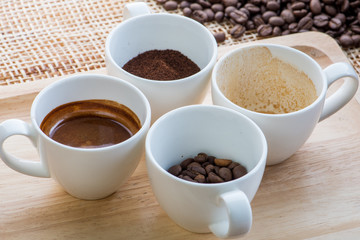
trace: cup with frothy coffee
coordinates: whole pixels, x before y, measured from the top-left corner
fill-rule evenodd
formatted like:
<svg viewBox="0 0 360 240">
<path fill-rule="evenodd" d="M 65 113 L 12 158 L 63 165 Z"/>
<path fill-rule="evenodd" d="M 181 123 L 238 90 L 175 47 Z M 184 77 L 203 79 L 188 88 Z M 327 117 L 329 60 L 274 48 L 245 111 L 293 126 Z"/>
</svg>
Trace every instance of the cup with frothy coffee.
<svg viewBox="0 0 360 240">
<path fill-rule="evenodd" d="M 10 119 L 0 123 L 0 157 L 9 167 L 23 174 L 40 177 L 52 177 L 70 194 L 78 198 L 91 200 L 103 198 L 115 192 L 133 173 L 144 153 L 145 137 L 150 125 L 151 118 L 150 105 L 146 97 L 139 89 L 123 80 L 111 76 L 92 74 L 84 74 L 71 76 L 57 81 L 42 90 L 34 100 L 31 109 L 31 125 L 19 119 Z M 3 147 L 5 140 L 14 135 L 23 135 L 29 138 L 38 150 L 40 161 L 31 161 L 14 156 Z"/>
<path fill-rule="evenodd" d="M 248 116 L 259 125 L 266 137 L 268 144 L 268 150 L 267 165 L 277 164 L 289 158 L 306 142 L 318 122 L 323 120 L 339 110 L 351 100 L 358 88 L 358 77 L 354 69 L 349 63 L 343 62 L 334 63 L 323 70 L 316 61 L 306 54 L 291 47 L 273 44 L 255 44 L 238 48 L 229 52 L 221 58 L 216 64 L 213 71 L 211 84 L 212 99 L 214 104 L 228 107 L 236 110 Z M 345 79 L 342 84 L 331 96 L 326 97 L 329 86 L 338 79 Z"/>
</svg>

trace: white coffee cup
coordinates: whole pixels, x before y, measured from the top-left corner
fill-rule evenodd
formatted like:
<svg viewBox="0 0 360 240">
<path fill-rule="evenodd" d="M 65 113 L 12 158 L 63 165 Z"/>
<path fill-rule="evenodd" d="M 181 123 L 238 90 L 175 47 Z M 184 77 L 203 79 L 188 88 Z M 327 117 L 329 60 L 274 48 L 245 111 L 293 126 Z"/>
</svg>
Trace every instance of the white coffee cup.
<svg viewBox="0 0 360 240">
<path fill-rule="evenodd" d="M 252 213 L 250 203 L 257 191 L 261 181 L 266 163 L 267 149 L 266 139 L 258 126 L 247 117 L 233 110 L 219 106 L 207 105 L 192 105 L 179 108 L 166 113 L 153 124 L 148 133 L 146 140 L 146 160 L 148 173 L 153 191 L 160 205 L 172 220 L 182 227 L 190 231 L 200 233 L 213 232 L 217 237 L 225 238 L 243 235 L 250 231 L 252 223 Z M 167 170 L 172 166 L 178 164 L 187 158 L 196 156 L 200 151 L 219 158 L 226 158 L 240 163 L 247 168 L 248 173 L 240 178 L 222 183 L 196 183 L 184 180 L 171 174 Z"/>
<path fill-rule="evenodd" d="M 23 174 L 40 177 L 52 177 L 70 194 L 81 199 L 98 199 L 103 198 L 115 192 L 128 178 L 134 171 L 144 154 L 144 147 L 145 137 L 149 127 L 151 118 L 150 106 L 144 94 L 138 89 L 127 82 L 114 77 L 103 75 L 86 74 L 70 76 L 57 81 L 42 90 L 36 97 L 31 108 L 31 124 L 27 123 L 21 120 L 15 119 L 6 120 L 0 124 L 0 157 L 9 167 Z M 61 105 L 70 102 L 89 99 L 104 99 L 118 102 L 130 108 L 137 116 L 142 124 L 140 130 L 128 139 L 117 144 L 106 147 L 94 148 L 76 148 L 59 143 L 50 138 L 40 129 L 40 125 L 45 116 L 52 110 Z M 40 161 L 32 161 L 16 157 L 4 149 L 3 145 L 5 140 L 14 135 L 23 135 L 29 138 L 37 149 L 40 157 Z"/>
<path fill-rule="evenodd" d="M 350 64 L 344 62 L 334 63 L 323 70 L 316 61 L 306 54 L 293 48 L 280 45 L 268 44 L 255 44 L 250 46 L 240 47 L 227 53 L 218 61 L 213 70 L 211 86 L 212 90 L 212 99 L 214 104 L 231 108 L 248 116 L 260 126 L 266 137 L 269 149 L 267 163 L 268 165 L 277 164 L 287 159 L 295 153 L 307 140 L 318 122 L 323 120 L 342 108 L 345 104 L 349 102 L 356 92 L 358 87 L 358 76 Z M 312 104 L 298 111 L 282 114 L 266 114 L 253 111 L 243 108 L 229 100 L 219 88 L 220 82 L 219 77 L 221 73 L 221 79 L 227 79 L 231 78 L 244 69 L 239 69 L 238 64 L 242 58 L 241 56 L 247 49 L 265 47 L 269 49 L 272 55 L 302 71 L 312 80 L 315 86 L 318 97 Z M 344 77 L 347 77 L 341 87 L 334 92 L 330 97 L 326 98 L 326 94 L 330 84 Z M 256 62 L 258 56 L 254 55 L 251 61 Z"/>
<path fill-rule="evenodd" d="M 152 111 L 152 122 L 168 111 L 182 106 L 199 103 L 203 101 L 210 81 L 212 69 L 216 61 L 217 55 L 217 44 L 214 37 L 208 29 L 201 24 L 189 18 L 178 15 L 166 13 L 160 13 L 150 14 L 150 10 L 144 2 L 136 2 L 125 5 L 123 12 L 124 17 L 124 21 L 114 28 L 108 36 L 106 41 L 105 50 L 106 69 L 108 74 L 119 77 L 137 86 L 146 96 L 150 103 Z M 154 49 L 161 50 L 169 49 L 179 51 L 190 59 L 199 66 L 200 72 L 185 78 L 174 80 L 162 81 L 147 79 L 133 75 L 122 68 L 124 64 L 141 53 Z"/>
</svg>

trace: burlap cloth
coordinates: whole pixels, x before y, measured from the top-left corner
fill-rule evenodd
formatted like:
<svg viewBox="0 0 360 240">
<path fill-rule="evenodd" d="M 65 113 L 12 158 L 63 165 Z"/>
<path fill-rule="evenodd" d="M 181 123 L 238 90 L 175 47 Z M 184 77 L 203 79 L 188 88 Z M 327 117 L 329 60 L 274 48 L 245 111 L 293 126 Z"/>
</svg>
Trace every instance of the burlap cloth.
<svg viewBox="0 0 360 240">
<path fill-rule="evenodd" d="M 104 52 L 106 37 L 113 28 L 122 21 L 122 8 L 130 1 L 116 0 L 0 0 L 0 26 L 1 30 L 0 41 L 0 86 L 15 84 L 71 74 L 84 71 L 100 69 L 105 67 Z M 226 41 L 219 45 L 231 45 L 241 42 L 257 41 L 257 34 L 249 32 L 239 39 L 233 39 L 228 33 L 232 25 L 226 22 L 220 24 L 213 22 L 206 25 L 210 31 L 215 32 L 222 31 L 227 33 Z M 360 73 L 359 54 L 359 48 L 343 49 L 356 70 Z M 153 12 L 165 12 L 162 6 L 158 4 L 153 0 L 146 0 Z M 171 11 L 175 14 L 183 14 L 178 11 Z"/>
</svg>

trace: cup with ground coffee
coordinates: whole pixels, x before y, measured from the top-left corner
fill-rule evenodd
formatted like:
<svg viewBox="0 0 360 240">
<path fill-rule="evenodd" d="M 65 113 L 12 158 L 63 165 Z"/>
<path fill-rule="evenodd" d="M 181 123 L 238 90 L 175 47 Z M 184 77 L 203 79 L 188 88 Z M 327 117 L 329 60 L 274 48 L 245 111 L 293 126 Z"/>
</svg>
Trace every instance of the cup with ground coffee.
<svg viewBox="0 0 360 240">
<path fill-rule="evenodd" d="M 168 111 L 186 105 L 201 103 L 205 96 L 210 82 L 211 72 L 217 57 L 217 44 L 214 37 L 208 29 L 193 19 L 173 14 L 163 13 L 151 14 L 147 5 L 142 2 L 126 4 L 123 11 L 124 21 L 114 28 L 108 36 L 106 41 L 105 50 L 106 69 L 108 74 L 119 77 L 135 85 L 145 94 L 149 101 L 152 109 L 152 122 Z"/>
<path fill-rule="evenodd" d="M 23 174 L 40 177 L 52 177 L 70 194 L 78 198 L 91 200 L 103 198 L 115 192 L 130 176 L 134 171 L 144 154 L 144 143 L 151 119 L 150 105 L 144 94 L 134 86 L 127 82 L 118 78 L 104 75 L 86 74 L 72 76 L 57 81 L 42 90 L 36 97 L 31 108 L 31 125 L 19 119 L 6 120 L 0 124 L 0 157 L 9 167 Z M 4 141 L 14 135 L 23 135 L 29 138 L 36 147 L 40 157 L 40 161 L 31 161 L 14 156 L 3 147 Z"/>
<path fill-rule="evenodd" d="M 255 44 L 241 47 L 229 52 L 220 59 L 214 68 L 211 85 L 212 99 L 214 104 L 228 107 L 238 111 L 248 116 L 258 124 L 266 136 L 269 149 L 267 163 L 269 165 L 280 163 L 294 154 L 307 140 L 318 122 L 323 120 L 338 111 L 352 99 L 358 88 L 358 76 L 350 64 L 345 62 L 339 62 L 322 69 L 316 61 L 306 54 L 293 48 L 280 45 L 268 44 Z M 326 97 L 330 85 L 343 77 L 344 81 L 334 92 L 330 97 Z"/>
<path fill-rule="evenodd" d="M 203 233 L 211 232 L 221 238 L 240 236 L 250 231 L 252 224 L 252 212 L 250 204 L 256 193 L 262 179 L 266 163 L 267 147 L 265 136 L 257 125 L 245 115 L 231 109 L 219 106 L 209 105 L 192 105 L 182 107 L 171 111 L 160 117 L 151 127 L 146 138 L 146 162 L 151 185 L 158 202 L 172 220 L 182 227 L 192 232 Z M 242 176 L 235 169 L 242 166 L 247 169 L 247 173 Z M 209 181 L 202 181 L 206 174 Z M 185 170 L 179 174 L 181 166 Z M 226 171 L 230 174 L 222 174 Z M 180 165 L 179 170 L 175 170 Z"/>
</svg>

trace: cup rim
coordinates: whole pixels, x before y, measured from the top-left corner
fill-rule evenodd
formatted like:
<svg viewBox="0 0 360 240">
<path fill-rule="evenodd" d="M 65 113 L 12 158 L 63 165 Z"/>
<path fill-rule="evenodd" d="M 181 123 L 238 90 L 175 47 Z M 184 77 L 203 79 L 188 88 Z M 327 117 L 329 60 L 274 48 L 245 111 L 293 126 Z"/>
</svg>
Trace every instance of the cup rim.
<svg viewBox="0 0 360 240">
<path fill-rule="evenodd" d="M 214 66 L 217 60 L 217 42 L 212 34 L 205 26 L 194 20 L 180 15 L 176 15 L 168 13 L 149 13 L 151 14 L 146 14 L 132 17 L 120 23 L 111 30 L 106 39 L 105 46 L 105 55 L 109 61 L 111 61 L 112 65 L 116 67 L 117 70 L 119 70 L 128 76 L 136 79 L 140 81 L 148 82 L 152 82 L 155 84 L 174 84 L 180 82 L 186 81 L 190 81 L 195 78 L 199 75 L 203 74 L 207 71 Z M 157 17 L 161 18 L 165 17 L 169 17 L 190 23 L 197 27 L 207 34 L 212 44 L 213 55 L 204 68 L 200 69 L 200 71 L 194 74 L 184 78 L 169 80 L 160 80 L 143 78 L 133 74 L 126 71 L 116 63 L 110 50 L 110 43 L 113 37 L 116 33 L 123 25 L 128 24 L 141 18 L 148 18 Z"/>
<path fill-rule="evenodd" d="M 266 164 L 268 149 L 267 141 L 265 136 L 263 132 L 260 128 L 255 122 L 245 115 L 239 112 L 229 108 L 216 105 L 211 105 L 198 104 L 194 105 L 191 105 L 178 108 L 166 113 L 156 120 L 152 126 L 149 130 L 146 137 L 145 144 L 146 161 L 151 161 L 161 173 L 165 175 L 174 181 L 179 181 L 190 186 L 209 188 L 220 186 L 224 186 L 232 184 L 240 181 L 244 181 L 254 175 L 261 170 L 262 166 L 265 166 Z M 262 153 L 258 161 L 255 166 L 242 177 L 225 182 L 220 183 L 216 183 L 206 184 L 202 183 L 192 182 L 185 180 L 173 175 L 163 168 L 155 159 L 152 153 L 150 145 L 150 141 L 153 133 L 158 126 L 163 120 L 169 116 L 174 114 L 178 114 L 179 112 L 186 111 L 191 108 L 211 108 L 219 110 L 234 115 L 234 117 L 240 117 L 246 120 L 254 129 L 257 133 L 259 137 L 260 141 L 262 145 Z"/>
<path fill-rule="evenodd" d="M 41 90 L 35 98 L 32 104 L 31 109 L 31 113 L 30 115 L 32 124 L 40 136 L 44 138 L 57 146 L 78 151 L 87 152 L 95 152 L 99 151 L 110 150 L 124 144 L 135 141 L 148 131 L 147 130 L 150 125 L 151 117 L 151 111 L 150 104 L 146 97 L 137 87 L 126 81 L 119 78 L 103 74 L 93 74 L 88 73 L 82 74 L 69 76 L 58 80 L 52 83 Z M 89 148 L 85 148 L 75 147 L 60 143 L 54 140 L 48 136 L 42 131 L 37 123 L 35 115 L 35 111 L 37 103 L 45 93 L 51 89 L 55 88 L 59 85 L 64 84 L 70 81 L 74 81 L 80 78 L 101 78 L 101 80 L 115 81 L 127 86 L 129 88 L 136 92 L 145 104 L 146 114 L 144 122 L 141 124 L 141 128 L 133 135 L 129 138 L 119 143 L 108 146 L 103 147 Z M 92 97 L 87 99 L 93 99 Z"/>
<path fill-rule="evenodd" d="M 256 43 L 249 45 L 245 46 L 241 46 L 228 52 L 221 57 L 217 62 L 214 67 L 212 73 L 211 81 L 211 85 L 212 91 L 216 91 L 227 103 L 236 108 L 238 108 L 247 113 L 259 116 L 266 116 L 272 118 L 296 115 L 306 111 L 311 108 L 319 104 L 323 100 L 325 96 L 327 91 L 327 87 L 326 78 L 324 73 L 321 67 L 315 60 L 305 53 L 295 48 L 284 45 L 269 43 Z M 256 47 L 269 47 L 287 49 L 285 50 L 295 52 L 300 55 L 301 55 L 310 61 L 318 70 L 322 77 L 321 82 L 322 80 L 322 88 L 320 93 L 315 100 L 309 105 L 301 109 L 287 113 L 272 114 L 268 113 L 262 113 L 247 109 L 234 103 L 226 97 L 217 84 L 217 80 L 216 75 L 219 68 L 221 66 L 225 59 L 240 52 L 245 49 Z"/>
</svg>

